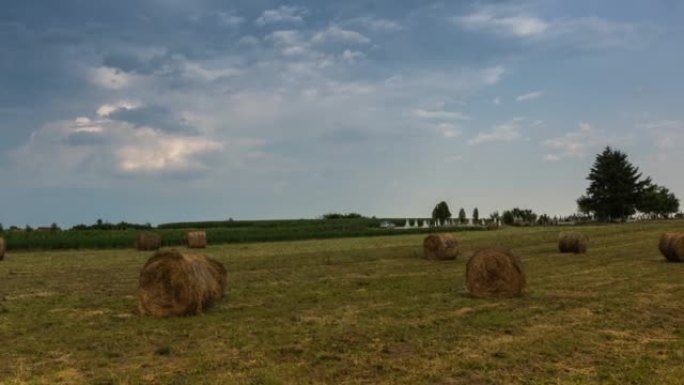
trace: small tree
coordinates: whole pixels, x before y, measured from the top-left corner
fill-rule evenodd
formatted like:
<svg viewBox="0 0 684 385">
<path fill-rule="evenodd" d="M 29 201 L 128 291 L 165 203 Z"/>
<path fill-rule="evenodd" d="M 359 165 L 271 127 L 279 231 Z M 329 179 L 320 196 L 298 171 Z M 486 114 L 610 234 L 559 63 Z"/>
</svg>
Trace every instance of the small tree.
<svg viewBox="0 0 684 385">
<path fill-rule="evenodd" d="M 677 213 L 679 209 L 679 201 L 674 194 L 664 187 L 656 185 L 651 185 L 644 189 L 636 208 L 641 212 L 649 215 L 653 218 L 661 217 L 665 218 L 672 214 Z"/>
<path fill-rule="evenodd" d="M 461 224 L 465 224 L 467 221 L 467 219 L 465 211 L 463 208 L 460 208 L 458 216 L 458 219 Z"/>
<path fill-rule="evenodd" d="M 479 211 L 477 207 L 475 207 L 472 214 L 473 223 L 475 224 L 479 223 Z"/>
<path fill-rule="evenodd" d="M 537 222 L 537 224 L 542 225 L 547 225 L 551 224 L 552 220 L 547 214 L 542 214 L 538 217 Z"/>
<path fill-rule="evenodd" d="M 451 218 L 452 215 L 446 202 L 443 201 L 438 203 L 435 207 L 432 212 L 432 219 L 435 220 L 439 221 L 443 223 L 444 222 L 448 219 Z"/>
<path fill-rule="evenodd" d="M 511 225 L 514 223 L 515 219 L 515 218 L 512 211 L 510 210 L 506 210 L 502 212 L 501 218 L 502 222 L 507 225 Z"/>
</svg>

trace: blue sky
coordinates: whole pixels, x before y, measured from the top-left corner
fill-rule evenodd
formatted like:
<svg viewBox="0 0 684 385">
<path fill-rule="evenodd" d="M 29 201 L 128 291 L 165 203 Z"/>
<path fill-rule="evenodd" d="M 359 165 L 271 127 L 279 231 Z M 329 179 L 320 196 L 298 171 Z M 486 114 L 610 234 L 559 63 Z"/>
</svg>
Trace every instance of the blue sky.
<svg viewBox="0 0 684 385">
<path fill-rule="evenodd" d="M 397 217 L 427 217 L 436 203 L 444 199 L 454 211 L 478 207 L 482 215 L 516 206 L 564 216 L 576 211 L 575 200 L 586 190 L 586 176 L 596 154 L 607 144 L 625 151 L 642 172 L 684 198 L 680 166 L 684 161 L 684 76 L 684 3 L 674 0 L 626 1 L 400 1 L 394 0 L 277 2 L 264 0 L 236 1 L 124 0 L 115 2 L 84 0 L 38 1 L 8 0 L 0 11 L 0 220 L 1 224 L 31 225 L 92 223 L 97 219 L 154 223 L 203 219 L 310 218 L 334 211 Z"/>
</svg>

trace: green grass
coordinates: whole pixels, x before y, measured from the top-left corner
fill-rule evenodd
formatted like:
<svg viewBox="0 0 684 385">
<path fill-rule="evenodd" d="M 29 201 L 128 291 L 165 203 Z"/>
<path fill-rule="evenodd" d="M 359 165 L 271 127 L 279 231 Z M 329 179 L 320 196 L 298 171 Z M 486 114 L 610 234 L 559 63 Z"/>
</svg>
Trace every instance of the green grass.
<svg viewBox="0 0 684 385">
<path fill-rule="evenodd" d="M 230 274 L 226 299 L 201 317 L 162 319 L 133 316 L 138 272 L 149 254 L 126 250 L 94 250 L 9 253 L 0 265 L 0 384 L 480 384 L 684 384 L 684 264 L 666 263 L 657 250 L 658 235 L 667 230 L 684 231 L 684 221 L 641 224 L 582 227 L 592 238 L 587 255 L 560 255 L 556 251 L 557 228 L 511 228 L 489 232 L 465 232 L 458 235 L 464 254 L 455 261 L 435 262 L 421 259 L 422 235 L 238 244 L 210 247 L 207 252 L 223 262 Z M 525 296 L 507 300 L 485 300 L 468 297 L 463 289 L 465 258 L 484 245 L 509 246 L 524 259 L 529 285 Z"/>
</svg>

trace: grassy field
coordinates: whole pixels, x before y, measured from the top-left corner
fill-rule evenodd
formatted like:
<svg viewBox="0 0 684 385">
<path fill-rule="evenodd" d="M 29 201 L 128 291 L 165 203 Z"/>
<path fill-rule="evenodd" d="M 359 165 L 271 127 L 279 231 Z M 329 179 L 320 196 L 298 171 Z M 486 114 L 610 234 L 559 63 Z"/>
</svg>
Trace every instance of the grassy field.
<svg viewBox="0 0 684 385">
<path fill-rule="evenodd" d="M 0 232 L 0 236 L 6 240 L 8 249 L 13 250 L 103 249 L 122 248 L 132 248 L 139 231 L 150 231 L 160 235 L 164 246 L 179 246 L 185 244 L 184 236 L 188 230 L 203 229 L 207 232 L 208 242 L 212 244 L 261 242 L 312 239 L 324 239 L 348 237 L 395 235 L 408 234 L 423 234 L 431 232 L 430 228 L 392 229 L 380 228 L 380 220 L 364 218 L 326 220 L 321 219 L 301 220 L 238 221 L 182 223 L 161 225 L 157 228 L 141 230 L 129 229 L 125 230 L 115 229 L 84 229 L 60 231 L 8 231 Z M 483 229 L 482 227 L 452 227 L 449 231 L 474 231 Z M 393 220 L 403 226 L 404 220 Z"/>
<path fill-rule="evenodd" d="M 518 228 L 458 234 L 464 254 L 455 261 L 435 262 L 421 259 L 421 235 L 211 246 L 206 252 L 223 262 L 230 274 L 226 299 L 206 314 L 193 318 L 159 319 L 133 315 L 138 272 L 149 254 L 127 250 L 12 252 L 0 264 L 0 384 L 470 384 L 684 384 L 684 264 L 666 263 L 657 250 L 658 237 L 664 230 L 684 230 L 684 221 L 580 228 L 591 235 L 590 251 L 584 255 L 563 255 L 556 253 L 557 228 Z M 526 296 L 507 300 L 471 299 L 464 291 L 464 268 L 467 257 L 484 245 L 510 246 L 524 261 L 528 278 Z"/>
</svg>

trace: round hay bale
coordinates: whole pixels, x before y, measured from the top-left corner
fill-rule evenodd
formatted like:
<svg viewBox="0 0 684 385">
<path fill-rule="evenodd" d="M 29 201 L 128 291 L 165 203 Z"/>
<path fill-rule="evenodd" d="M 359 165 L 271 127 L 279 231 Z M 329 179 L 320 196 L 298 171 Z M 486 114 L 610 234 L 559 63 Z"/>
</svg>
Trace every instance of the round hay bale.
<svg viewBox="0 0 684 385">
<path fill-rule="evenodd" d="M 158 250 L 161 246 L 162 241 L 161 236 L 155 233 L 151 232 L 142 232 L 137 235 L 136 242 L 136 249 L 140 251 L 153 251 Z"/>
<path fill-rule="evenodd" d="M 451 234 L 445 233 L 433 234 L 429 235 L 424 239 L 423 246 L 425 258 L 433 260 L 452 260 L 456 258 L 458 254 L 458 243 L 455 237 Z"/>
<path fill-rule="evenodd" d="M 485 227 L 486 227 L 487 230 L 495 230 L 499 229 L 499 225 L 495 222 L 488 222 Z"/>
<path fill-rule="evenodd" d="M 487 248 L 477 251 L 468 261 L 466 267 L 466 288 L 469 293 L 476 297 L 513 297 L 521 294 L 526 285 L 526 278 L 520 258 L 512 254 L 509 250 L 497 248 Z"/>
<path fill-rule="evenodd" d="M 187 232 L 185 237 L 187 246 L 189 248 L 206 248 L 207 244 L 206 231 L 191 231 Z"/>
<path fill-rule="evenodd" d="M 6 244 L 4 239 L 0 237 L 0 261 L 4 259 L 5 251 L 6 253 Z"/>
<path fill-rule="evenodd" d="M 183 254 L 175 250 L 157 251 L 145 264 L 140 274 L 138 292 L 138 307 L 140 314 L 163 317 L 193 315 L 201 313 L 212 305 L 216 301 L 223 297 L 226 284 L 226 271 L 222 264 L 208 256 Z"/>
<path fill-rule="evenodd" d="M 684 262 L 684 233 L 665 233 L 661 236 L 659 244 L 659 248 L 661 252 L 666 259 L 671 262 Z"/>
<path fill-rule="evenodd" d="M 558 248 L 561 253 L 585 253 L 587 250 L 588 238 L 585 234 L 577 232 L 560 232 L 558 240 Z"/>
</svg>

